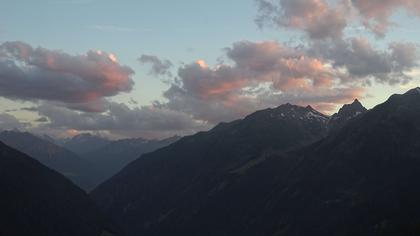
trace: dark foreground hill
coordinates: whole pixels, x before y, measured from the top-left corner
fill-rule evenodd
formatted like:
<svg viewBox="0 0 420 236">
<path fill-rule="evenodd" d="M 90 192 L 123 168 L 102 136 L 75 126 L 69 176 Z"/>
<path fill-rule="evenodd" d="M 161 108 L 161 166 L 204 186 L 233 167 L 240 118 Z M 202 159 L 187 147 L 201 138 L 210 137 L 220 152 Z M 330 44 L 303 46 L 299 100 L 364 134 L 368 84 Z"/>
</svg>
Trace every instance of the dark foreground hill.
<svg viewBox="0 0 420 236">
<path fill-rule="evenodd" d="M 60 174 L 44 166 L 32 158 L 5 145 L 0 143 L 0 217 L 0 235 L 26 236 L 31 235 L 54 236 L 106 236 L 119 235 L 116 228 L 106 220 L 87 195 L 81 190 Z"/>
<path fill-rule="evenodd" d="M 12 147 L 34 158 L 46 166 L 59 172 L 71 180 L 79 186 L 85 189 L 89 189 L 94 188 L 93 181 L 90 177 L 91 173 L 94 172 L 94 167 L 87 161 L 81 158 L 76 154 L 43 138 L 40 138 L 28 132 L 10 131 L 0 132 L 0 141 L 11 147 Z"/>
<path fill-rule="evenodd" d="M 94 191 L 92 195 L 104 211 L 123 224 L 131 235 L 279 235 L 344 235 L 419 235 L 420 229 L 420 151 L 420 89 L 416 88 L 402 95 L 393 95 L 388 101 L 350 120 L 340 129 L 316 142 L 300 148 L 293 148 L 317 139 L 324 134 L 324 116 L 302 108 L 293 107 L 297 113 L 284 106 L 276 109 L 259 112 L 239 121 L 220 125 L 209 132 L 188 137 L 137 160 Z"/>
</svg>

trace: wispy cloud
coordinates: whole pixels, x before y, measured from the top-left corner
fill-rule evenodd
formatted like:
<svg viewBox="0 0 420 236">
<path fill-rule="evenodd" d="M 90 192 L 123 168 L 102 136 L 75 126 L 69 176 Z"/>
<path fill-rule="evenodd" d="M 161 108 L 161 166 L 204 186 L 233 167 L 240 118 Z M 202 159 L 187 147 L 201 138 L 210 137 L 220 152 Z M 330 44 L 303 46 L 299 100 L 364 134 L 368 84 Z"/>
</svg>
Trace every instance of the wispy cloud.
<svg viewBox="0 0 420 236">
<path fill-rule="evenodd" d="M 81 4 L 89 4 L 94 2 L 97 0 L 52 0 L 54 1 L 50 1 L 47 3 L 52 4 L 61 5 L 72 4 L 76 5 Z"/>
<path fill-rule="evenodd" d="M 112 25 L 100 25 L 96 24 L 94 25 L 88 25 L 87 28 L 104 32 L 112 33 L 121 32 L 128 32 L 126 33 L 133 32 L 148 32 L 153 30 L 151 29 L 137 29 L 129 27 L 125 27 Z"/>
</svg>

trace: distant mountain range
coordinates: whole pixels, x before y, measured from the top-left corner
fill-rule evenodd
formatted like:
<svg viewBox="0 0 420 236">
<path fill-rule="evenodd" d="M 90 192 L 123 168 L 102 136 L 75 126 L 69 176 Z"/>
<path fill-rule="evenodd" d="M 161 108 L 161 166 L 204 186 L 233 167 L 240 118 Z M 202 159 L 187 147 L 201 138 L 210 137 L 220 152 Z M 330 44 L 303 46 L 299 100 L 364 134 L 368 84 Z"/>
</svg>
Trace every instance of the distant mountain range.
<svg viewBox="0 0 420 236">
<path fill-rule="evenodd" d="M 94 190 L 91 195 L 105 212 L 124 227 L 130 235 L 274 235 L 344 235 L 418 235 L 420 231 L 420 190 L 417 186 L 420 178 L 420 87 L 401 95 L 394 95 L 384 103 L 368 111 L 357 101 L 344 107 L 335 115 L 328 117 L 309 107 L 299 107 L 288 104 L 254 113 L 241 120 L 220 124 L 210 131 L 183 138 L 168 146 L 147 154 L 128 165 L 120 172 Z"/>
<path fill-rule="evenodd" d="M 46 167 L 32 158 L 22 153 L 11 148 L 0 142 L 0 187 L 1 191 L 0 212 L 0 235 L 8 236 L 13 235 L 72 236 L 115 236 L 122 235 L 119 228 L 109 221 L 100 211 L 89 197 L 80 189 L 60 174 Z"/>
<path fill-rule="evenodd" d="M 112 141 L 106 138 L 86 133 L 87 134 L 83 134 L 77 135 L 71 138 L 58 140 L 56 142 L 67 149 L 72 151 L 76 153 L 80 156 L 83 156 L 91 152 L 102 148 L 108 144 L 112 142 Z"/>
<path fill-rule="evenodd" d="M 69 139 L 55 139 L 45 135 L 37 136 L 27 132 L 21 132 L 17 130 L 0 132 L 0 141 L 34 158 L 43 164 L 59 172 L 87 191 L 89 191 L 105 180 L 111 177 L 127 164 L 141 156 L 143 153 L 150 152 L 167 145 L 179 139 L 179 137 L 174 137 L 162 140 L 131 139 L 111 140 L 102 137 L 89 134 L 81 134 Z"/>
</svg>

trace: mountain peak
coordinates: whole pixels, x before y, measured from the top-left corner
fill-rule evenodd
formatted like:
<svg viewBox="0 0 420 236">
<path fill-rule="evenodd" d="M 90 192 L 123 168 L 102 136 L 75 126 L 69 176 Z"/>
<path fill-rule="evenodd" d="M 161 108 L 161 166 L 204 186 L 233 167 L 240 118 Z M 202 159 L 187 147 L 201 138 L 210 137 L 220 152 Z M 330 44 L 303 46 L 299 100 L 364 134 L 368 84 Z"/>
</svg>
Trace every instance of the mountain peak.
<svg viewBox="0 0 420 236">
<path fill-rule="evenodd" d="M 332 116 L 331 117 L 329 121 L 329 125 L 331 130 L 337 130 L 345 125 L 345 123 L 351 119 L 367 111 L 367 109 L 362 105 L 358 99 L 356 99 L 350 104 L 346 104 L 341 107 L 339 111 Z"/>
<path fill-rule="evenodd" d="M 307 110 L 316 111 L 312 106 L 308 105 L 305 107 L 297 105 L 295 105 L 290 103 L 286 103 L 284 104 L 277 106 L 279 107 L 274 108 L 274 110 L 281 109 L 288 109 L 293 110 L 297 109 L 302 110 Z"/>
<path fill-rule="evenodd" d="M 415 87 L 417 88 L 414 88 L 405 93 L 405 95 L 412 94 L 420 95 L 420 87 Z"/>
<path fill-rule="evenodd" d="M 367 110 L 360 102 L 357 98 L 350 104 L 346 104 L 341 107 L 338 113 L 338 114 L 343 113 L 350 113 L 365 112 Z"/>
<path fill-rule="evenodd" d="M 356 98 L 353 102 L 352 105 L 358 104 L 356 105 L 362 105 L 360 101 Z"/>
</svg>

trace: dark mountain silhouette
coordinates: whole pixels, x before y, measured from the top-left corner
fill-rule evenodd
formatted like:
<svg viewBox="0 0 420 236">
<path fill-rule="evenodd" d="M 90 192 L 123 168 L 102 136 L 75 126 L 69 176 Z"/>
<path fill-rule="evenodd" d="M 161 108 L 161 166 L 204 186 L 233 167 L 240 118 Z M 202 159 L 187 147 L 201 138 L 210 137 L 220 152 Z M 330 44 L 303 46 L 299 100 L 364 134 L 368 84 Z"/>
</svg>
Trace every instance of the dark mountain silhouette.
<svg viewBox="0 0 420 236">
<path fill-rule="evenodd" d="M 342 128 L 349 120 L 354 118 L 365 113 L 367 110 L 357 99 L 351 104 L 347 104 L 342 107 L 338 112 L 331 116 L 331 117 L 328 123 L 329 129 L 330 129 L 332 133 Z"/>
<path fill-rule="evenodd" d="M 37 161 L 26 155 L 7 146 L 0 142 L 0 187 L 1 191 L 0 212 L 0 235 L 24 236 L 29 235 L 56 236 L 107 236 L 118 235 L 119 230 L 104 217 L 91 200 L 85 193 L 60 174 L 44 166 Z"/>
<path fill-rule="evenodd" d="M 420 89 L 416 88 L 402 95 L 393 95 L 384 103 L 376 107 L 359 118 L 352 121 L 339 132 L 301 151 L 298 155 L 301 159 L 295 170 L 288 176 L 287 185 L 287 190 L 278 193 L 280 199 L 272 211 L 281 209 L 288 216 L 287 223 L 288 229 L 284 228 L 287 235 L 420 235 L 420 205 L 417 200 L 420 196 L 420 190 L 417 186 L 420 179 Z"/>
<path fill-rule="evenodd" d="M 102 147 L 87 153 L 83 155 L 83 157 L 93 163 L 97 171 L 91 173 L 96 185 L 101 183 L 114 175 L 126 165 L 138 158 L 145 153 L 151 152 L 168 145 L 180 139 L 177 135 L 173 137 L 161 140 L 149 140 L 140 138 L 132 139 L 123 139 L 114 141 L 110 141 Z"/>
<path fill-rule="evenodd" d="M 198 212 L 207 199 L 228 187 L 231 176 L 240 176 L 246 174 L 248 170 L 264 162 L 267 154 L 276 151 L 287 150 L 311 143 L 323 137 L 327 132 L 328 117 L 316 111 L 310 107 L 302 107 L 286 104 L 274 109 L 268 109 L 254 113 L 241 120 L 220 124 L 210 131 L 183 138 L 175 143 L 150 154 L 146 154 L 126 167 L 121 172 L 94 191 L 93 195 L 102 208 L 119 222 L 124 225 L 132 235 L 148 235 L 158 232 L 171 233 L 184 233 L 184 231 L 173 231 L 173 227 L 179 223 L 179 230 L 189 225 L 188 220 L 195 216 L 190 212 Z M 219 220 L 210 218 L 208 224 L 212 224 Z M 194 232 L 201 236 L 203 232 Z M 232 212 L 233 215 L 241 212 Z M 167 221 L 170 225 L 165 226 Z"/>
<path fill-rule="evenodd" d="M 420 235 L 420 188 L 417 187 L 420 177 L 420 87 L 401 95 L 394 95 L 384 103 L 348 121 L 342 128 L 315 142 L 299 148 L 292 148 L 320 138 L 311 132 L 316 130 L 318 134 L 324 134 L 323 115 L 316 114 L 312 124 L 294 113 L 294 119 L 276 118 L 286 116 L 285 107 L 258 112 L 240 121 L 220 125 L 209 132 L 187 137 L 167 147 L 147 155 L 130 164 L 114 177 L 93 191 L 92 196 L 104 210 L 124 225 L 131 235 L 290 235 Z M 295 111 L 306 109 L 295 107 Z"/>
<path fill-rule="evenodd" d="M 11 131 L 0 132 L 0 141 L 34 158 L 43 164 L 61 173 L 78 185 L 85 189 L 91 189 L 93 186 L 92 180 L 88 176 L 93 169 L 93 166 L 88 162 L 78 156 L 74 153 L 53 143 L 41 138 L 27 132 Z"/>
</svg>

